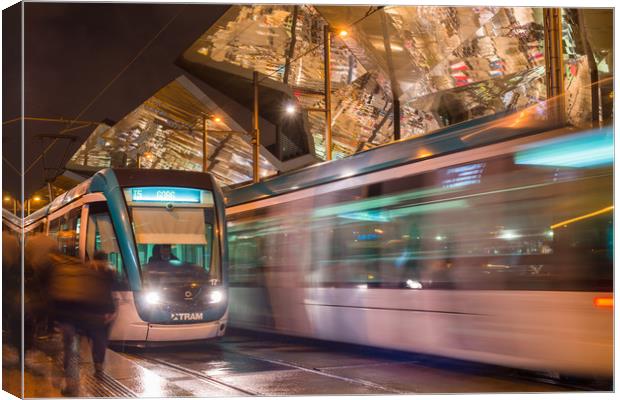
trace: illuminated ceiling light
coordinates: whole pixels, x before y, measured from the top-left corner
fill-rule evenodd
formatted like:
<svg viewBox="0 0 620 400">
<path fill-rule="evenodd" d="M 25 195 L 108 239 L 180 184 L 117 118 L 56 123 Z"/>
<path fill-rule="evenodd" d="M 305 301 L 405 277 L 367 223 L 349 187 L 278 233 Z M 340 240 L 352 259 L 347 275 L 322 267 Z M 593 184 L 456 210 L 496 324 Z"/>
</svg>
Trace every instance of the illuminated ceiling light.
<svg viewBox="0 0 620 400">
<path fill-rule="evenodd" d="M 4 199 L 4 201 L 8 201 L 7 202 L 11 200 L 10 196 L 5 196 Z"/>
<path fill-rule="evenodd" d="M 341 38 L 346 38 L 344 37 L 348 36 L 348 32 L 345 30 L 341 30 L 338 34 Z"/>
<path fill-rule="evenodd" d="M 290 104 L 286 106 L 286 110 L 285 108 L 287 114 L 294 114 L 296 111 L 296 107 L 294 105 Z"/>
<path fill-rule="evenodd" d="M 33 197 L 33 200 L 36 201 L 40 201 L 41 199 L 41 197 L 37 196 Z"/>
<path fill-rule="evenodd" d="M 438 235 L 434 238 L 438 241 L 440 241 L 444 239 L 445 238 L 440 235 Z"/>
<path fill-rule="evenodd" d="M 223 120 L 221 118 L 216 116 L 216 117 L 213 118 L 213 121 L 217 123 L 219 123 Z"/>
</svg>

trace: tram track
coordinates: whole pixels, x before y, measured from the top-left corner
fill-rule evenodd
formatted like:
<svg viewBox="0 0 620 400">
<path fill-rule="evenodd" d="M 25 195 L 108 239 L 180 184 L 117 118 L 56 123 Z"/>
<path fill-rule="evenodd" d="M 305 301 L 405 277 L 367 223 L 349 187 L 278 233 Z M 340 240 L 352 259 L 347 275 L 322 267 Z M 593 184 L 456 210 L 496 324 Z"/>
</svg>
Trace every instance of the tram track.
<svg viewBox="0 0 620 400">
<path fill-rule="evenodd" d="M 213 377 L 195 370 L 177 364 L 160 358 L 143 355 L 144 354 L 138 355 L 133 354 L 131 357 L 139 360 L 142 360 L 164 366 L 193 378 L 203 381 L 222 389 L 231 389 L 241 395 L 246 395 L 259 396 L 263 394 L 238 387 L 214 378 Z"/>
<path fill-rule="evenodd" d="M 381 390 L 388 392 L 385 394 L 405 394 L 409 393 L 390 388 L 365 380 L 357 378 L 350 378 L 327 372 L 321 369 L 305 367 L 301 365 L 281 360 L 255 356 L 239 351 L 227 349 L 229 352 L 259 361 L 270 363 L 277 365 L 287 367 L 296 370 L 302 371 L 319 375 L 347 382 L 364 386 L 369 388 Z"/>
<path fill-rule="evenodd" d="M 201 349 L 211 354 L 215 350 L 226 353 L 236 359 L 245 359 L 249 362 L 268 363 L 281 370 L 296 371 L 320 376 L 349 385 L 368 388 L 369 393 L 380 395 L 426 393 L 423 388 L 412 385 L 410 390 L 374 382 L 372 378 L 370 380 L 358 377 L 344 376 L 339 372 L 347 368 L 374 367 L 414 364 L 423 368 L 423 374 L 433 371 L 455 372 L 462 375 L 465 370 L 472 376 L 496 379 L 505 382 L 514 382 L 517 386 L 528 383 L 553 386 L 558 389 L 550 391 L 562 392 L 566 391 L 593 392 L 608 391 L 614 386 L 607 381 L 591 379 L 590 380 L 557 376 L 552 373 L 537 372 L 432 356 L 390 351 L 379 352 L 380 355 L 390 357 L 382 361 L 352 365 L 350 364 L 333 367 L 315 367 L 293 360 L 283 359 L 277 351 L 264 354 L 254 351 L 259 342 L 247 349 L 236 347 L 246 341 L 227 343 L 209 343 Z M 221 379 L 197 370 L 200 365 L 187 367 L 177 364 L 182 362 L 171 356 L 161 356 L 157 354 L 133 354 L 129 357 L 149 363 L 155 364 L 216 387 L 231 392 L 231 395 L 248 396 L 262 396 L 268 394 L 245 387 L 237 381 L 232 385 L 227 378 Z M 345 346 L 349 351 L 357 350 L 367 354 L 373 350 L 362 346 Z M 316 345 L 321 341 L 299 341 L 307 345 L 311 342 Z M 291 338 L 283 339 L 283 343 L 291 345 Z M 320 343 L 329 349 L 331 343 Z"/>
</svg>

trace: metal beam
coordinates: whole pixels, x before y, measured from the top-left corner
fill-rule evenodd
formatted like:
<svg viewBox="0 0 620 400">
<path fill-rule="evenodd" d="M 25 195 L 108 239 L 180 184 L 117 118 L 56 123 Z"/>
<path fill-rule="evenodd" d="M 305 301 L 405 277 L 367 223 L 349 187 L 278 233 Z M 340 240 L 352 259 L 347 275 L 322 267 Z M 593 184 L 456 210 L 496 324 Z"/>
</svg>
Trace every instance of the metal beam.
<svg viewBox="0 0 620 400">
<path fill-rule="evenodd" d="M 587 59 L 590 72 L 591 90 L 591 105 L 592 111 L 591 113 L 592 121 L 595 126 L 599 126 L 601 122 L 601 113 L 599 97 L 600 94 L 599 79 L 597 64 L 586 32 L 586 24 L 583 9 L 576 9 L 578 21 L 580 36 Z"/>
<path fill-rule="evenodd" d="M 253 136 L 252 140 L 253 150 L 253 181 L 258 182 L 260 178 L 259 175 L 259 153 L 260 141 L 259 118 L 259 91 L 258 72 L 253 70 L 253 92 L 254 96 L 253 101 Z"/>
<path fill-rule="evenodd" d="M 208 140 L 207 117 L 203 116 L 202 120 L 203 124 L 203 138 L 202 136 L 203 144 L 203 155 L 202 172 L 207 172 L 208 168 Z"/>
<path fill-rule="evenodd" d="M 325 95 L 325 128 L 326 132 L 325 143 L 325 148 L 326 160 L 332 160 L 332 132 L 331 127 L 332 123 L 331 112 L 331 33 L 329 25 L 325 24 L 324 27 L 324 73 Z"/>
<path fill-rule="evenodd" d="M 388 23 L 386 13 L 380 13 L 381 17 L 382 32 L 388 67 L 388 71 L 390 79 L 390 86 L 392 91 L 393 107 L 393 139 L 396 141 L 401 139 L 400 122 L 400 103 L 399 99 L 401 94 L 397 79 L 395 74 L 391 46 Z"/>
<path fill-rule="evenodd" d="M 296 31 L 297 21 L 299 6 L 295 5 L 293 9 L 291 31 L 291 40 L 286 58 L 285 69 L 283 80 L 284 84 L 288 84 L 288 80 L 290 73 L 290 63 L 294 56 L 294 51 L 296 43 Z"/>
<path fill-rule="evenodd" d="M 544 37 L 545 53 L 545 64 L 547 95 L 547 99 L 550 100 L 550 118 L 563 125 L 565 121 L 564 74 L 562 40 L 562 20 L 561 9 L 557 8 L 546 8 L 543 10 L 544 20 L 544 27 L 545 33 Z"/>
</svg>

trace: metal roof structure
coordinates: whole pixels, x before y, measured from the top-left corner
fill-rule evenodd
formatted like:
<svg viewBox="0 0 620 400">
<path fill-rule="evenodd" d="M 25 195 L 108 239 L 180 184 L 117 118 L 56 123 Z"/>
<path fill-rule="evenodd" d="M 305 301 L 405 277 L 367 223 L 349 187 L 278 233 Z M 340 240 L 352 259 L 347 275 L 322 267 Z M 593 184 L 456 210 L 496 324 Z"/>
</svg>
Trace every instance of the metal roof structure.
<svg viewBox="0 0 620 400">
<path fill-rule="evenodd" d="M 422 135 L 458 122 L 511 109 L 526 107 L 545 97 L 542 10 L 533 8 L 392 6 L 370 7 L 287 5 L 240 5 L 232 7 L 183 53 L 182 60 L 193 64 L 233 66 L 243 70 L 256 69 L 267 78 L 291 88 L 301 108 L 323 108 L 323 26 L 327 23 L 336 30 L 347 30 L 346 37 L 335 36 L 332 45 L 333 128 L 335 157 L 344 157 L 392 140 L 394 99 L 400 101 L 402 138 Z M 308 112 L 306 116 L 317 157 L 323 158 L 324 119 L 322 113 Z M 215 84 L 218 79 L 204 76 L 206 83 Z"/>
<path fill-rule="evenodd" d="M 140 163 L 140 168 L 201 171 L 203 159 L 203 133 L 205 120 L 207 125 L 208 155 L 207 172 L 211 172 L 221 184 L 228 185 L 249 180 L 252 176 L 251 156 L 252 150 L 249 137 L 243 128 L 186 78 L 181 77 L 168 84 L 113 126 L 99 125 L 66 165 L 72 170 L 90 170 L 94 171 L 111 166 L 136 166 Z M 263 178 L 277 172 L 269 159 L 273 160 L 273 156 L 263 148 L 260 165 Z"/>
<path fill-rule="evenodd" d="M 396 126 L 400 126 L 400 139 L 422 136 L 457 123 L 540 104 L 546 98 L 542 9 L 525 7 L 361 6 L 297 5 L 187 5 L 169 6 L 73 5 L 28 3 L 25 21 L 28 38 L 51 36 L 59 43 L 71 42 L 85 22 L 96 23 L 103 10 L 113 10 L 117 23 L 95 40 L 107 51 L 96 58 L 94 67 L 85 60 L 90 46 L 63 46 L 73 52 L 45 52 L 36 46 L 26 46 L 27 116 L 48 116 L 70 121 L 74 118 L 89 122 L 56 124 L 29 121 L 25 123 L 24 178 L 26 197 L 30 197 L 45 181 L 62 173 L 66 153 L 74 155 L 65 167 L 86 172 L 111 165 L 136 165 L 139 158 L 141 168 L 202 169 L 202 118 L 208 117 L 208 168 L 224 186 L 251 180 L 251 75 L 255 69 L 260 75 L 261 168 L 264 177 L 307 165 L 325 159 L 325 118 L 322 112 L 308 111 L 324 108 L 323 26 L 333 29 L 331 53 L 333 156 L 338 159 L 394 141 Z M 588 90 L 596 80 L 613 78 L 612 21 L 610 11 L 562 9 L 568 120 L 574 125 L 592 121 L 594 101 Z M 19 193 L 18 153 L 2 155 L 11 193 Z M 153 15 L 134 26 L 142 36 L 132 36 L 124 26 L 137 15 Z M 602 90 L 601 109 L 612 109 L 611 84 Z M 64 15 L 62 27 L 46 23 L 50 15 Z M 76 137 L 72 142 L 52 137 L 69 132 Z M 17 138 L 19 123 L 4 126 L 15 132 L 6 142 Z M 285 116 L 283 109 L 293 103 L 299 112 Z M 115 38 L 128 36 L 128 47 L 119 46 Z M 50 98 L 31 96 L 35 93 L 57 93 Z M 80 60 L 73 70 L 66 64 L 73 59 Z M 50 71 L 60 76 L 50 80 Z M 345 29 L 347 36 L 336 34 Z"/>
</svg>

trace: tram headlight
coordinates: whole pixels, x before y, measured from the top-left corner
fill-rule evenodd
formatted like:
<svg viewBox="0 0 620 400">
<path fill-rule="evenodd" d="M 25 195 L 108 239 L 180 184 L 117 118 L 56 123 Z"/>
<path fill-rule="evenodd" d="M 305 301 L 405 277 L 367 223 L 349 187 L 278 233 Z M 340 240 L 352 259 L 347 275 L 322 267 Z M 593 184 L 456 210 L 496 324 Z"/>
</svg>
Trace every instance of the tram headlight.
<svg viewBox="0 0 620 400">
<path fill-rule="evenodd" d="M 209 293 L 209 303 L 214 304 L 221 302 L 223 300 L 224 296 L 223 292 L 219 290 L 214 290 Z"/>
<path fill-rule="evenodd" d="M 160 301 L 160 297 L 159 293 L 154 291 L 149 291 L 151 292 L 147 292 L 145 296 L 145 299 L 148 304 L 154 305 L 159 303 Z"/>
</svg>

